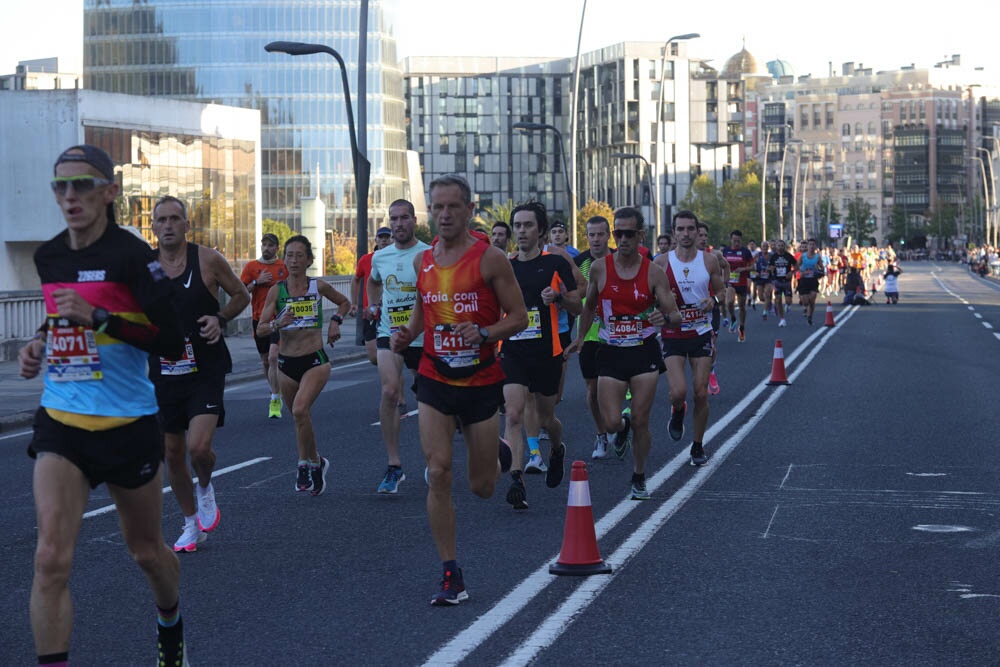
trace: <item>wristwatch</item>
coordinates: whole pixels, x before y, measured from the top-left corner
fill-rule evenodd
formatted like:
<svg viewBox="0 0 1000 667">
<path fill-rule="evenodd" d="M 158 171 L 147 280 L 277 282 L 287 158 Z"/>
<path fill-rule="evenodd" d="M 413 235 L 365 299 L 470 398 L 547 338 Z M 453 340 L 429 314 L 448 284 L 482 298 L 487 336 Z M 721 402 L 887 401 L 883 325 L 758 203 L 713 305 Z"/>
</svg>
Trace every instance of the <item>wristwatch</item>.
<svg viewBox="0 0 1000 667">
<path fill-rule="evenodd" d="M 109 311 L 101 307 L 95 307 L 91 316 L 93 324 L 93 329 L 101 334 L 106 328 L 110 315 Z"/>
<path fill-rule="evenodd" d="M 339 325 L 343 323 L 343 319 L 338 313 L 334 313 L 331 317 L 331 321 L 335 322 Z"/>
<path fill-rule="evenodd" d="M 486 327 L 480 326 L 478 328 L 478 332 L 482 338 L 482 341 L 485 343 L 489 336 L 489 332 Z"/>
</svg>

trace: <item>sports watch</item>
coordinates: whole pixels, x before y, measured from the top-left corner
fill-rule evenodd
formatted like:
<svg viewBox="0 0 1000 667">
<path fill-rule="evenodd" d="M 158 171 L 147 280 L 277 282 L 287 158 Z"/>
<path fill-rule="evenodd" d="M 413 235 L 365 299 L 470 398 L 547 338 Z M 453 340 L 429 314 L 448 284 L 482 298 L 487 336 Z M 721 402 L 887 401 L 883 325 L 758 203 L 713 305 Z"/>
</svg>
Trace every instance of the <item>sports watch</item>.
<svg viewBox="0 0 1000 667">
<path fill-rule="evenodd" d="M 481 326 L 477 328 L 482 340 L 484 344 L 489 336 L 488 328 Z"/>
</svg>

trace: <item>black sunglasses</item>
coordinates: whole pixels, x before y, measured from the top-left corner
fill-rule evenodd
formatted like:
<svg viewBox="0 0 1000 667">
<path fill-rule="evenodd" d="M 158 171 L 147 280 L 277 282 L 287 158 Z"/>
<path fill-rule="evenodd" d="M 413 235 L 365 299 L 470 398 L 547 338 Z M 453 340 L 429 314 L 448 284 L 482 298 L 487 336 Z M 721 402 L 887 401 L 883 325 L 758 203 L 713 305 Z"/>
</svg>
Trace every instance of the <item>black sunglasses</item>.
<svg viewBox="0 0 1000 667">
<path fill-rule="evenodd" d="M 630 239 L 635 238 L 638 232 L 637 230 L 621 229 L 617 229 L 613 231 L 613 235 L 615 239 L 627 238 Z"/>
<path fill-rule="evenodd" d="M 112 181 L 88 175 L 79 175 L 68 177 L 57 177 L 53 179 L 50 184 L 54 193 L 60 196 L 65 196 L 70 185 L 72 185 L 74 192 L 79 195 L 91 192 L 97 187 L 106 186 L 112 184 Z"/>
</svg>

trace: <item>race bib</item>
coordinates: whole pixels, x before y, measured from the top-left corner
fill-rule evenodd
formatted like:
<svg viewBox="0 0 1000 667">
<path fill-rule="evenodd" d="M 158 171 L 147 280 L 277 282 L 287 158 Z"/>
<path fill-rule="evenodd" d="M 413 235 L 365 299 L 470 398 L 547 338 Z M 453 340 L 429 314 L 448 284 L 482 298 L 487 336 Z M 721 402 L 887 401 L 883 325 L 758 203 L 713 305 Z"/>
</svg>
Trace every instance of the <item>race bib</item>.
<svg viewBox="0 0 1000 667">
<path fill-rule="evenodd" d="M 755 271 L 751 271 L 749 275 L 751 279 L 755 279 L 758 277 L 758 273 Z"/>
<path fill-rule="evenodd" d="M 533 340 L 542 338 L 541 321 L 541 316 L 538 308 L 532 308 L 527 311 L 528 319 L 528 323 L 526 328 L 508 339 L 511 341 Z"/>
<path fill-rule="evenodd" d="M 739 280 L 739 273 L 736 271 L 731 271 L 729 277 L 729 282 L 732 283 L 737 283 Z"/>
<path fill-rule="evenodd" d="M 402 327 L 406 326 L 410 319 L 412 312 L 412 306 L 396 306 L 388 308 L 388 314 L 390 330 L 390 335 L 393 334 Z"/>
<path fill-rule="evenodd" d="M 636 315 L 624 315 L 620 316 L 610 316 L 607 323 L 608 333 L 608 344 L 619 347 L 631 347 L 641 345 L 643 341 L 643 330 L 641 317 Z"/>
<path fill-rule="evenodd" d="M 95 334 L 92 328 L 81 326 L 67 326 L 59 327 L 51 326 L 51 320 L 46 344 L 47 360 L 47 376 L 52 380 L 58 382 L 101 380 L 103 375 Z"/>
<path fill-rule="evenodd" d="M 814 270 L 812 269 L 803 269 L 802 273 L 802 277 L 805 278 L 813 278 L 814 276 Z"/>
<path fill-rule="evenodd" d="M 695 307 L 685 307 L 680 309 L 681 317 L 682 318 L 680 330 L 683 332 L 696 330 L 708 324 L 708 315 L 701 308 Z"/>
<path fill-rule="evenodd" d="M 178 360 L 169 360 L 161 357 L 160 362 L 160 371 L 161 375 L 170 376 L 176 376 L 196 373 L 198 369 L 192 344 L 189 337 L 185 336 L 184 352 L 182 357 Z"/>
<path fill-rule="evenodd" d="M 787 267 L 777 266 L 775 270 L 776 277 L 782 278 L 786 276 L 787 272 Z"/>
<path fill-rule="evenodd" d="M 315 296 L 309 295 L 305 295 L 300 297 L 289 297 L 286 302 L 288 307 L 292 313 L 294 320 L 284 328 L 289 329 L 294 329 L 317 328 L 320 326 L 319 317 L 319 299 Z"/>
<path fill-rule="evenodd" d="M 464 342 L 463 338 L 455 333 L 449 324 L 439 324 L 434 327 L 433 345 L 434 353 L 437 358 L 452 369 L 467 368 L 479 364 L 480 347 L 468 345 Z"/>
<path fill-rule="evenodd" d="M 769 271 L 767 270 L 762 270 L 760 273 L 760 278 L 765 280 L 769 278 Z"/>
</svg>

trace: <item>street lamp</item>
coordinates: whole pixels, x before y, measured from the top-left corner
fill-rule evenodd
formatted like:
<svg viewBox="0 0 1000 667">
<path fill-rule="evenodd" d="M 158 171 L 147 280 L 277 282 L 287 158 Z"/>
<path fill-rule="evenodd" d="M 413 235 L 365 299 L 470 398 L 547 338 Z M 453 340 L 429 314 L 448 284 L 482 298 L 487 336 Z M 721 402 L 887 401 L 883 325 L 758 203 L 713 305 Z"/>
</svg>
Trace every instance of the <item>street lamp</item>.
<svg viewBox="0 0 1000 667">
<path fill-rule="evenodd" d="M 573 85 L 570 109 L 571 116 L 570 121 L 570 162 L 573 166 L 572 176 L 574 185 L 576 184 L 577 158 L 577 130 L 578 104 L 582 37 L 587 1 L 583 0 L 581 14 L 573 75 Z M 574 187 L 570 191 L 570 230 L 572 242 L 576 243 L 577 233 L 577 202 Z"/>
<path fill-rule="evenodd" d="M 647 169 L 647 185 L 651 194 L 651 203 L 654 210 L 655 229 L 657 234 L 661 234 L 660 213 L 655 190 L 653 184 L 655 177 L 653 167 L 645 157 L 639 154 L 619 152 L 611 154 L 610 158 L 623 159 L 623 160 L 636 159 L 641 160 L 645 165 Z"/>
<path fill-rule="evenodd" d="M 789 145 L 792 144 L 799 144 L 804 143 L 799 139 L 787 139 L 782 150 L 782 158 L 779 177 L 779 195 L 778 199 L 779 221 L 779 238 L 785 241 L 783 216 L 784 206 L 783 196 L 784 176 L 785 162 Z M 795 199 L 793 190 L 793 235 L 794 233 L 794 205 Z"/>
<path fill-rule="evenodd" d="M 351 143 L 353 170 L 356 184 L 357 214 L 357 244 L 356 251 L 358 260 L 368 252 L 368 213 L 367 209 L 370 174 L 370 163 L 365 154 L 359 150 L 346 66 L 342 57 L 337 51 L 326 45 L 297 42 L 275 41 L 265 45 L 265 51 L 284 53 L 295 56 L 325 53 L 333 57 L 340 66 L 347 113 L 349 134 Z"/>
<path fill-rule="evenodd" d="M 562 136 L 558 128 L 550 124 L 530 122 L 517 122 L 512 125 L 512 129 L 528 131 L 541 131 L 550 130 L 556 134 L 559 144 L 559 150 L 562 160 L 564 178 L 567 192 L 568 204 L 570 208 L 569 215 L 575 218 L 574 203 L 574 195 L 566 160 L 566 155 Z M 575 244 L 575 237 L 573 241 Z"/>
<path fill-rule="evenodd" d="M 668 164 L 665 159 L 665 130 L 663 116 L 664 90 L 666 66 L 670 43 L 687 40 L 701 37 L 699 33 L 686 33 L 670 37 L 664 44 L 663 53 L 661 61 L 661 73 L 659 93 L 657 108 L 657 119 L 656 123 L 657 133 L 657 161 L 666 166 Z M 659 210 L 657 207 L 657 235 L 665 231 L 659 227 Z M 665 167 L 664 174 L 669 174 Z M 657 187 L 659 180 L 657 178 Z"/>
<path fill-rule="evenodd" d="M 983 159 L 973 155 L 969 160 L 979 162 L 984 193 L 985 225 L 984 234 L 986 243 L 989 244 L 990 240 L 990 200 L 984 163 Z"/>
<path fill-rule="evenodd" d="M 771 133 L 770 128 L 766 132 L 765 146 L 763 154 L 761 184 L 761 244 L 767 241 L 766 230 L 766 200 L 767 158 Z"/>
<path fill-rule="evenodd" d="M 986 155 L 985 163 L 989 166 L 990 184 L 992 187 L 992 205 L 988 199 L 987 203 L 993 215 L 994 220 L 992 246 L 997 244 L 997 226 L 996 222 L 997 214 L 996 172 L 994 171 L 992 163 L 993 159 L 992 152 L 984 148 L 976 147 L 976 149 L 985 153 Z M 989 136 L 984 136 L 984 138 L 997 142 L 997 138 Z M 989 244 L 989 239 L 986 240 Z"/>
</svg>

